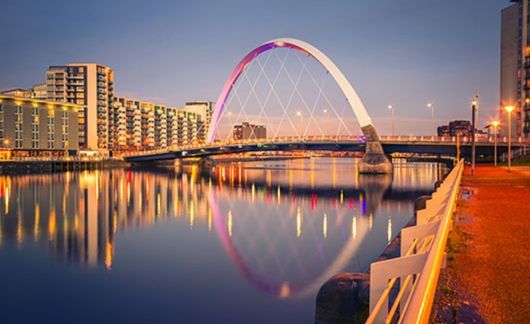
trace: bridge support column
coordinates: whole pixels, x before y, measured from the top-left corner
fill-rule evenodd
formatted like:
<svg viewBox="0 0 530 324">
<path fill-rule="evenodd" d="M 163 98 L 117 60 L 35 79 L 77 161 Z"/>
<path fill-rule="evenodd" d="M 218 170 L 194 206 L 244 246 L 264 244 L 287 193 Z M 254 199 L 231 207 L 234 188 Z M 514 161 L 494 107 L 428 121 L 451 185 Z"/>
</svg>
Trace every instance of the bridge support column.
<svg viewBox="0 0 530 324">
<path fill-rule="evenodd" d="M 362 127 L 362 131 L 366 139 L 366 151 L 364 155 L 359 163 L 359 173 L 368 174 L 389 174 L 393 172 L 393 166 L 391 162 L 384 152 L 378 136 L 374 126 L 369 124 L 368 126 Z"/>
<path fill-rule="evenodd" d="M 206 169 L 214 167 L 217 163 L 215 160 L 210 157 L 203 157 L 198 161 L 198 165 L 200 169 Z"/>
</svg>

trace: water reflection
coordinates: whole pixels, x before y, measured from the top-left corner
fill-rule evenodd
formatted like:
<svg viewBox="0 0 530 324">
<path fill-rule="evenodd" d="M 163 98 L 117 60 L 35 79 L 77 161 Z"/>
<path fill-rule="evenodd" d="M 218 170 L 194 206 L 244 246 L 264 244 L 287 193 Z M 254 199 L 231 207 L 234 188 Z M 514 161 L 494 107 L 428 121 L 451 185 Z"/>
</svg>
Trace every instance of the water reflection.
<svg viewBox="0 0 530 324">
<path fill-rule="evenodd" d="M 323 282 L 340 271 L 363 271 L 412 215 L 412 202 L 415 197 L 431 191 L 433 184 L 445 170 L 437 164 L 400 165 L 393 176 L 362 176 L 357 173 L 355 161 L 350 159 L 315 159 L 269 162 L 222 164 L 205 174 L 194 167 L 177 169 L 90 171 L 45 175 L 0 176 L 0 249 L 9 244 L 21 249 L 28 243 L 40 245 L 47 244 L 50 258 L 89 267 L 101 267 L 112 271 L 120 236 L 135 228 L 147 228 L 159 222 L 175 222 L 179 229 L 217 237 L 226 254 L 240 274 L 260 292 L 281 298 L 313 296 Z M 185 253 L 193 254 L 202 249 L 213 249 L 208 246 L 181 247 Z M 174 250 L 162 251 L 170 258 Z"/>
</svg>

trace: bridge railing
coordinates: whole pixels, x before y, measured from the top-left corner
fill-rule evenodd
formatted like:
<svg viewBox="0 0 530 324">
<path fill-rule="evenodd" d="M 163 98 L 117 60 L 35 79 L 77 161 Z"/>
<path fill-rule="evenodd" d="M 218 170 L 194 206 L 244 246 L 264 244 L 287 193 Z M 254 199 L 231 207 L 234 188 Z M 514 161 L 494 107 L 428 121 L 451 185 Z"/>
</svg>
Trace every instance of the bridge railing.
<svg viewBox="0 0 530 324">
<path fill-rule="evenodd" d="M 173 151 L 180 151 L 213 148 L 238 145 L 249 145 L 262 143 L 266 144 L 285 143 L 316 142 L 320 141 L 325 142 L 331 141 L 364 142 L 365 138 L 361 136 L 338 135 L 340 136 L 289 136 L 269 138 L 259 139 L 235 140 L 219 141 L 211 143 L 197 143 L 175 146 L 171 146 L 166 148 L 129 152 L 123 154 L 124 157 L 167 153 Z M 435 144 L 444 143 L 452 143 L 456 144 L 457 140 L 456 137 L 420 136 L 414 136 L 380 136 L 381 141 L 389 143 L 431 143 Z M 477 144 L 490 144 L 494 142 L 493 137 L 477 137 Z M 530 139 L 515 138 L 517 139 L 512 139 L 512 143 L 526 143 L 530 146 Z M 461 144 L 469 144 L 472 140 L 467 137 L 461 137 L 459 140 Z M 508 140 L 504 137 L 500 138 L 497 139 L 498 144 L 506 144 Z"/>
<path fill-rule="evenodd" d="M 464 165 L 461 159 L 427 202 L 426 208 L 417 212 L 417 226 L 404 228 L 401 232 L 401 257 L 372 263 L 370 269 L 370 314 L 366 323 L 387 323 L 396 321 L 400 323 L 428 323 L 430 316 L 441 268 L 445 261 L 445 249 L 449 231 L 452 224 L 452 216 L 455 209 Z"/>
</svg>

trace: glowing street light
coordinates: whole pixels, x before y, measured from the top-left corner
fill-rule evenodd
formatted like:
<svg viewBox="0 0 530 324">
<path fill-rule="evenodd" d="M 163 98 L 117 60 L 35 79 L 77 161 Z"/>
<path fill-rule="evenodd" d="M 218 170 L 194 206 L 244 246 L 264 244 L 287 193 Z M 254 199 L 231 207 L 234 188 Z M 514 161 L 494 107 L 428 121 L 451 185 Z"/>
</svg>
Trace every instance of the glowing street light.
<svg viewBox="0 0 530 324">
<path fill-rule="evenodd" d="M 515 108 L 515 106 L 511 105 L 503 107 L 508 114 L 508 172 L 510 172 L 511 166 L 511 114 L 512 112 Z"/>
<path fill-rule="evenodd" d="M 428 102 L 430 103 L 427 103 L 427 108 L 431 109 L 432 120 L 432 124 L 434 135 L 436 135 L 435 123 L 434 118 L 434 104 L 432 102 Z"/>
<path fill-rule="evenodd" d="M 492 124 L 494 131 L 494 166 L 497 166 L 497 130 L 500 123 L 498 120 L 495 120 L 490 123 Z"/>
<path fill-rule="evenodd" d="M 472 112 L 472 147 L 471 168 L 471 173 L 473 176 L 475 172 L 476 150 L 476 119 L 478 107 L 478 95 L 475 95 L 473 99 L 471 104 Z"/>
<path fill-rule="evenodd" d="M 388 105 L 388 109 L 391 111 L 392 119 L 392 136 L 396 135 L 394 133 L 394 109 L 392 105 Z"/>
<path fill-rule="evenodd" d="M 301 119 L 300 124 L 303 131 L 303 115 L 301 111 L 297 111 L 296 114 L 299 118 L 300 116 L 300 121 Z"/>
</svg>

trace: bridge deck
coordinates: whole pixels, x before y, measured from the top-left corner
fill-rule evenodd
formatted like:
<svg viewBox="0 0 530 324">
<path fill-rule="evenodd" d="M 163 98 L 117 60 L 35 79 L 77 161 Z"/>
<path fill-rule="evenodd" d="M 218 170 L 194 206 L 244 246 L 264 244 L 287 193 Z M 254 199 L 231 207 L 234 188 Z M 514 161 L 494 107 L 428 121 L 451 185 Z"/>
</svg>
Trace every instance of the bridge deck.
<svg viewBox="0 0 530 324">
<path fill-rule="evenodd" d="M 307 138 L 281 138 L 206 144 L 181 147 L 175 147 L 166 149 L 140 152 L 126 156 L 125 160 L 129 162 L 151 162 L 188 158 L 199 158 L 218 155 L 254 152 L 281 151 L 332 151 L 355 152 L 364 152 L 367 144 L 362 137 L 333 138 L 315 137 Z M 389 154 L 394 153 L 411 153 L 445 155 L 456 155 L 457 150 L 455 141 L 450 138 L 426 137 L 400 137 L 388 138 L 382 137 L 381 143 L 385 152 Z M 489 139 L 476 142 L 477 155 L 493 155 L 494 143 Z M 461 153 L 468 156 L 471 151 L 471 143 L 465 139 L 460 144 Z M 530 143 L 526 141 L 512 142 L 512 148 L 530 148 Z M 497 142 L 499 156 L 507 151 L 508 144 L 504 141 Z"/>
</svg>

